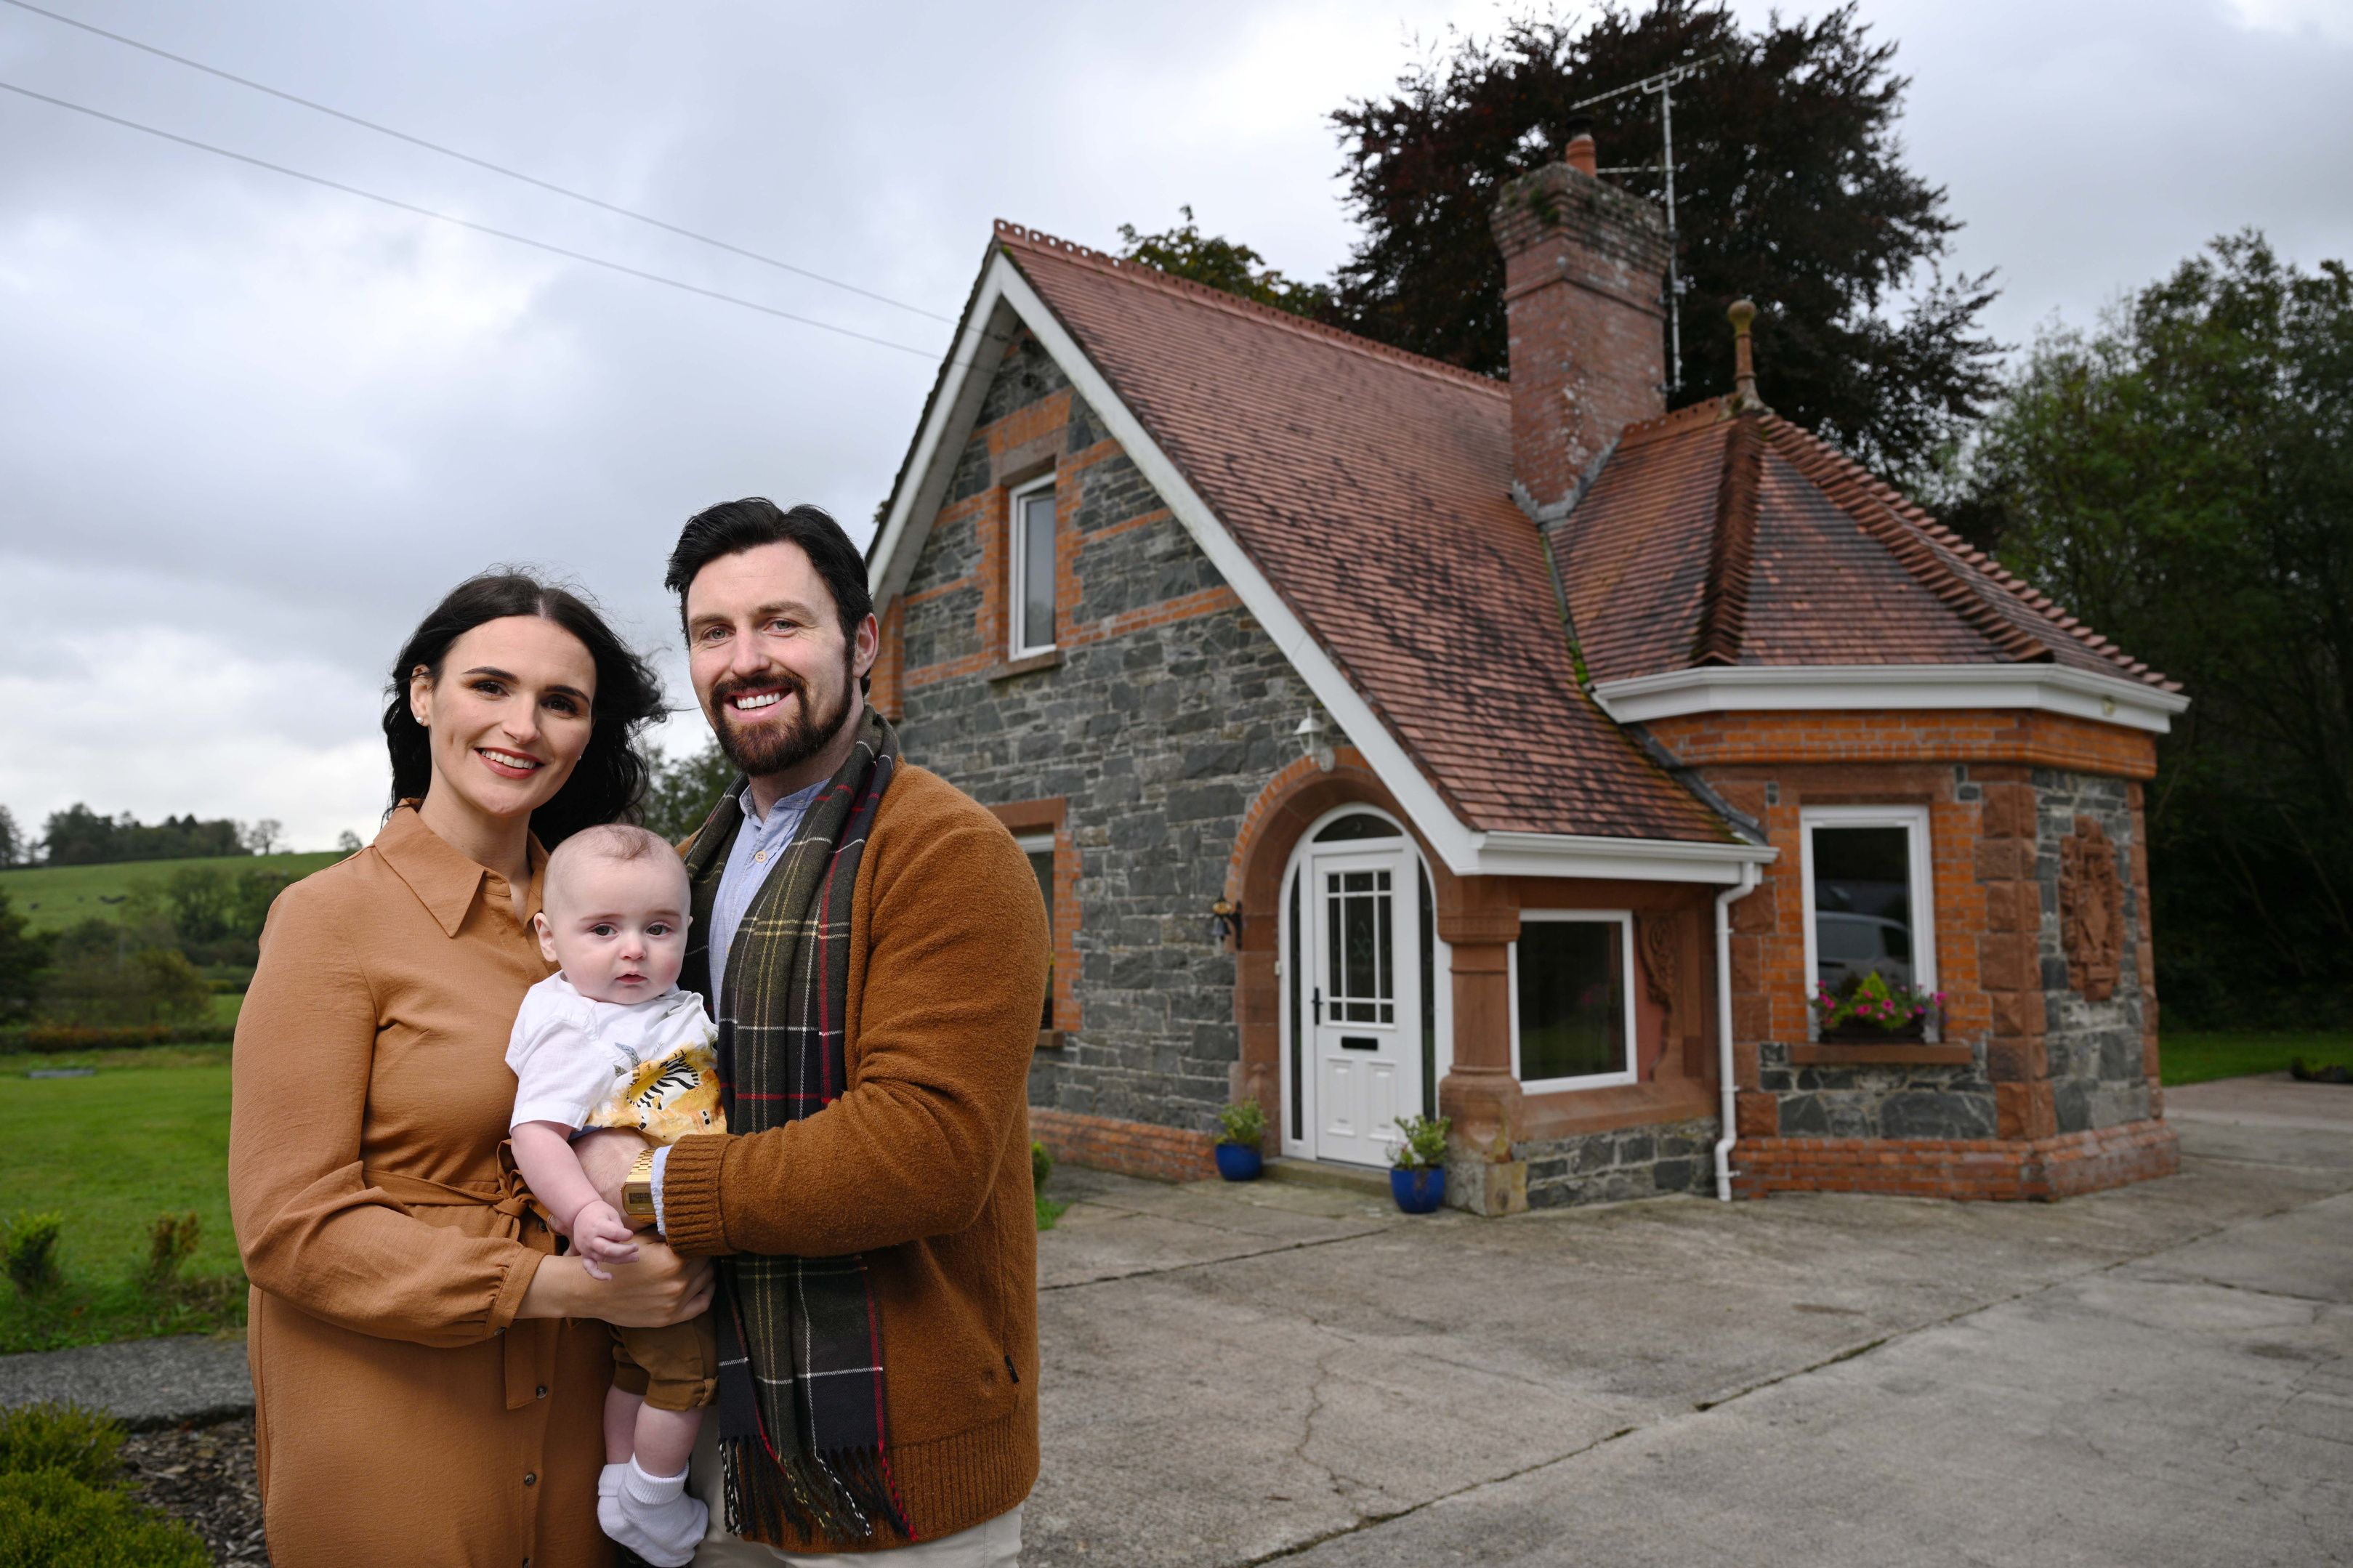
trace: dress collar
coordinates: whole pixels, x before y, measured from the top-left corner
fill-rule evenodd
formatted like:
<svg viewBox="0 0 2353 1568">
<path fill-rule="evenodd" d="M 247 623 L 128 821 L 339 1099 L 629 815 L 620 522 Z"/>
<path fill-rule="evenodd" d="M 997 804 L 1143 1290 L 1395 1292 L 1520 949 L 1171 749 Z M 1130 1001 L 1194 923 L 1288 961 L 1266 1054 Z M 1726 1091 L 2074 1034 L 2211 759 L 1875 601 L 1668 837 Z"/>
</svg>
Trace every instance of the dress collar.
<svg viewBox="0 0 2353 1568">
<path fill-rule="evenodd" d="M 396 807 L 374 843 L 375 849 L 410 889 L 448 936 L 455 938 L 487 880 L 496 875 L 454 848 L 422 822 L 414 802 L 405 801 Z M 528 843 L 530 881 L 526 893 L 526 916 L 541 908 L 547 853 L 533 835 Z"/>
</svg>

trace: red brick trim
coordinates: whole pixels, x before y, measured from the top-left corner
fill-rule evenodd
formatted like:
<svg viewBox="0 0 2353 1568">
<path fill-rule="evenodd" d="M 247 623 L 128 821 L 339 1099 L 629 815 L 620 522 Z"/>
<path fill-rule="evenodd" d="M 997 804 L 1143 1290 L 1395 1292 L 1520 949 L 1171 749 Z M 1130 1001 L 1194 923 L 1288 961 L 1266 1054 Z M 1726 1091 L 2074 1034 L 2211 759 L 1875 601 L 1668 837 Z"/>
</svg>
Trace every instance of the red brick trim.
<svg viewBox="0 0 2353 1568">
<path fill-rule="evenodd" d="M 1060 1048 L 1064 1035 L 1082 1026 L 1082 1021 L 1076 978 L 1080 970 L 1075 940 L 1082 918 L 1078 895 L 1079 857 L 1068 825 L 1066 796 L 991 805 L 986 808 L 1016 836 L 1049 830 L 1053 835 L 1054 888 L 1051 912 L 1053 952 L 1053 988 L 1052 1026 L 1040 1031 L 1039 1048 Z"/>
<path fill-rule="evenodd" d="M 1034 1107 L 1029 1111 L 1032 1137 L 1044 1143 L 1058 1162 L 1165 1181 L 1199 1180 L 1216 1175 L 1214 1140 L 1209 1133 Z"/>
<path fill-rule="evenodd" d="M 1743 1139 L 1733 1151 L 1735 1195 L 1758 1198 L 1778 1192 L 1842 1191 L 1971 1200 L 2045 1201 L 2177 1173 L 2180 1164 L 2177 1132 L 2162 1121 L 2144 1121 L 2028 1142 L 1772 1138 Z"/>
</svg>

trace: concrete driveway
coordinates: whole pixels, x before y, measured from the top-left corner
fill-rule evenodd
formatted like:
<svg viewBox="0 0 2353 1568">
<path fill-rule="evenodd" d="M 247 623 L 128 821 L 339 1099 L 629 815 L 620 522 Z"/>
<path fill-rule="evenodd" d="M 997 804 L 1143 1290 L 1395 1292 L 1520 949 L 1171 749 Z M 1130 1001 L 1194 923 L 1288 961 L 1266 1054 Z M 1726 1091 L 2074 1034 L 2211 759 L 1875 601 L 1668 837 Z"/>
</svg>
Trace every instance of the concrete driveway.
<svg viewBox="0 0 2353 1568">
<path fill-rule="evenodd" d="M 1727 1205 L 1685 1197 L 1484 1221 L 1454 1215 L 1404 1220 L 1382 1198 L 1286 1184 L 1168 1187 L 1066 1169 L 1052 1190 L 1079 1202 L 1040 1243 L 1045 1468 L 1026 1521 L 1031 1564 L 1177 1564 L 1688 1563 L 2306 1564 L 2353 1560 L 2353 1089 L 2243 1080 L 2169 1093 L 2186 1153 L 2180 1176 L 2055 1205 L 2004 1205 L 1826 1194 Z"/>
</svg>

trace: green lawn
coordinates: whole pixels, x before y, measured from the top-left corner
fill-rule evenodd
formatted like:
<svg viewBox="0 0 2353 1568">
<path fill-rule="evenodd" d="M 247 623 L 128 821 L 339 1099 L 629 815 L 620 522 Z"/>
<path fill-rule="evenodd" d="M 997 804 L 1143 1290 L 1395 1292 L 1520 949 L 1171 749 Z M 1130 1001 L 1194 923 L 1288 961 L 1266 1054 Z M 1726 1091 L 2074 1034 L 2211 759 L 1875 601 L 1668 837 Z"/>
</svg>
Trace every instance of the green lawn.
<svg viewBox="0 0 2353 1568">
<path fill-rule="evenodd" d="M 203 1239 L 182 1274 L 192 1279 L 240 1278 L 224 1189 L 229 1100 L 227 1052 L 220 1047 L 158 1047 L 58 1057 L 0 1057 L 0 1068 L 9 1079 L 0 1102 L 0 1218 L 52 1210 L 66 1218 L 58 1252 L 65 1283 L 40 1300 L 28 1300 L 11 1287 L 0 1287 L 0 1352 L 235 1326 L 243 1321 L 243 1291 L 229 1285 L 181 1299 L 156 1298 L 138 1286 L 151 1223 L 161 1213 L 193 1210 L 200 1216 Z M 74 1066 L 99 1068 L 89 1079 L 27 1079 L 26 1072 Z"/>
<path fill-rule="evenodd" d="M 214 867 L 234 871 L 262 868 L 301 878 L 343 858 L 343 851 L 172 859 L 0 870 L 0 891 L 5 891 L 16 912 L 26 915 L 31 931 L 62 930 L 93 915 L 111 919 L 132 884 L 143 881 L 161 883 L 174 871 L 190 867 Z"/>
<path fill-rule="evenodd" d="M 2221 1079 L 2286 1071 L 2292 1058 L 2300 1057 L 2310 1066 L 2335 1064 L 2353 1068 L 2353 1033 L 2339 1031 L 2308 1034 L 2167 1031 L 2160 1036 L 2161 1082 L 2171 1087 Z"/>
</svg>

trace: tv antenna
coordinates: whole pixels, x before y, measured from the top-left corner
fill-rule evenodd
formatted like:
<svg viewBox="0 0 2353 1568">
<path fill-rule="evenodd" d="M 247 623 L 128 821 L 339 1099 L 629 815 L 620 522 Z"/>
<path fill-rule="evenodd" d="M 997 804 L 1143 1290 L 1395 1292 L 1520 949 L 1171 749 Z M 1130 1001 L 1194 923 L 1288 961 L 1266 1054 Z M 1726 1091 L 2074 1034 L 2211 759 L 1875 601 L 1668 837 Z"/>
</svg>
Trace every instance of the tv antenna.
<svg viewBox="0 0 2353 1568">
<path fill-rule="evenodd" d="M 1598 169 L 1598 174 L 1611 174 L 1663 173 L 1669 248 L 1668 303 L 1670 308 L 1671 394 L 1681 391 L 1683 381 L 1680 344 L 1680 296 L 1683 289 L 1679 272 L 1675 174 L 1672 123 L 1672 88 L 1725 58 L 1723 51 L 1663 70 L 1636 82 L 1584 99 L 1569 106 L 1572 112 L 1632 93 L 1657 93 L 1660 102 L 1663 144 L 1662 163 L 1655 168 L 1650 165 L 1624 165 Z"/>
</svg>

